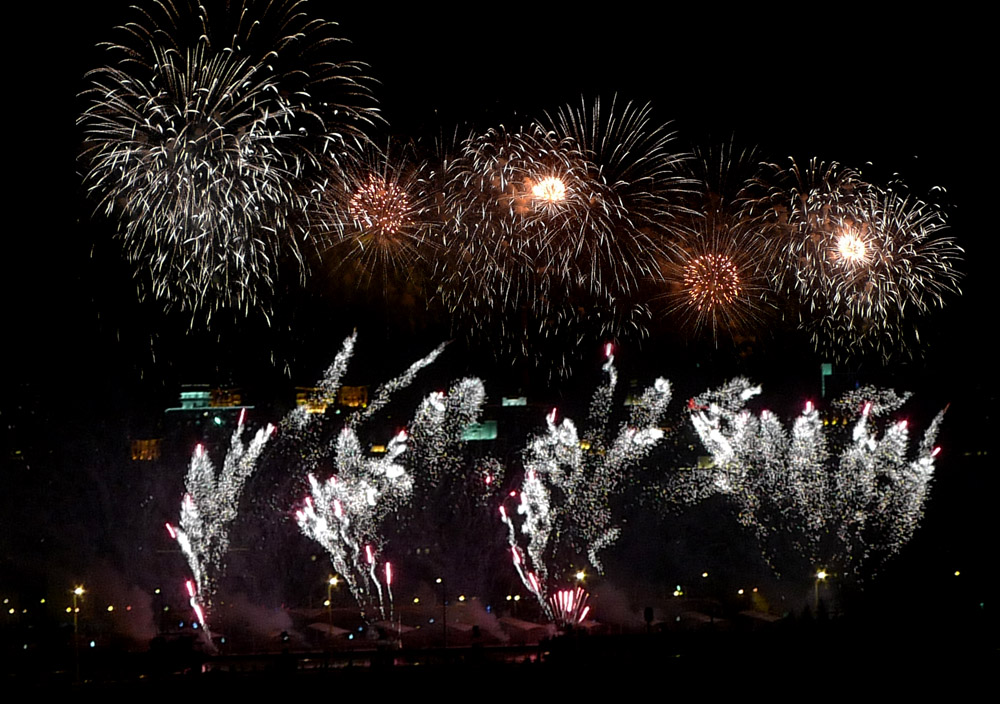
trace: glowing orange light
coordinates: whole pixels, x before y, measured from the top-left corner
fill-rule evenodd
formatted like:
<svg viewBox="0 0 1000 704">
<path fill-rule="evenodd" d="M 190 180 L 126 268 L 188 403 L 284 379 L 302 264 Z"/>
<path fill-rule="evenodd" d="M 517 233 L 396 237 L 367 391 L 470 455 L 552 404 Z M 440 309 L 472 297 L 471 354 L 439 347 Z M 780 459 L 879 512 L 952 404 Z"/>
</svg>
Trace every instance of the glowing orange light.
<svg viewBox="0 0 1000 704">
<path fill-rule="evenodd" d="M 356 190 L 349 201 L 348 208 L 350 216 L 365 227 L 379 230 L 383 234 L 392 235 L 409 222 L 410 206 L 407 193 L 396 184 L 387 182 L 384 178 L 372 174 L 367 181 Z"/>
<path fill-rule="evenodd" d="M 837 249 L 840 256 L 843 260 L 851 264 L 856 264 L 864 262 L 867 250 L 864 241 L 855 233 L 851 232 L 847 232 L 837 237 Z"/>
<path fill-rule="evenodd" d="M 732 303 L 740 293 L 741 285 L 738 267 L 725 255 L 707 254 L 697 257 L 686 265 L 684 273 L 684 282 L 690 297 L 698 310 L 706 309 L 710 310 Z"/>
<path fill-rule="evenodd" d="M 532 193 L 535 198 L 550 203 L 554 203 L 564 201 L 566 197 L 566 191 L 565 184 L 558 177 L 546 177 L 535 184 L 532 188 Z"/>
</svg>

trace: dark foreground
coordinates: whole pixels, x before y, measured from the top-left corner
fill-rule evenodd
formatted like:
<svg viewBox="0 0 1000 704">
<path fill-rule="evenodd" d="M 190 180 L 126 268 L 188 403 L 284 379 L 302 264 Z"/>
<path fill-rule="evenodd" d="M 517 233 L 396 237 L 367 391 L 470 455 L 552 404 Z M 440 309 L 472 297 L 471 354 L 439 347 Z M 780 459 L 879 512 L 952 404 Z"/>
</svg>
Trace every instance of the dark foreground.
<svg viewBox="0 0 1000 704">
<path fill-rule="evenodd" d="M 1000 663 L 996 630 L 983 624 L 970 628 L 948 623 L 852 628 L 843 623 L 776 624 L 760 633 L 705 632 L 620 635 L 566 635 L 534 645 L 415 649 L 380 647 L 337 652 L 281 650 L 277 652 L 223 656 L 200 653 L 189 643 L 141 652 L 81 653 L 79 679 L 72 666 L 53 671 L 50 663 L 14 657 L 5 662 L 7 691 L 17 686 L 76 689 L 122 696 L 213 694 L 224 695 L 272 693 L 387 696 L 422 693 L 453 699 L 521 697 L 544 692 L 561 693 L 569 697 L 593 697 L 595 686 L 604 692 L 640 698 L 648 686 L 661 696 L 674 690 L 708 695 L 767 692 L 809 695 L 823 692 L 916 693 L 929 683 L 946 684 L 952 697 L 996 678 Z"/>
</svg>

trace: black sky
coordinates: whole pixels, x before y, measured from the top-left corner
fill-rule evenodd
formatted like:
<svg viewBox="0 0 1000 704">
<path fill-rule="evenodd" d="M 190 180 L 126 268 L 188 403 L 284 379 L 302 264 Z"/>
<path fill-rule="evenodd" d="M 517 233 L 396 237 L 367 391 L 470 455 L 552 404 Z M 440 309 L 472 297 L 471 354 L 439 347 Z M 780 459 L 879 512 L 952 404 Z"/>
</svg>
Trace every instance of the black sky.
<svg viewBox="0 0 1000 704">
<path fill-rule="evenodd" d="M 818 157 L 860 167 L 871 161 L 877 174 L 900 173 L 917 193 L 944 186 L 954 234 L 968 253 L 964 295 L 941 317 L 928 360 L 907 373 L 924 379 L 935 398 L 950 392 L 987 403 L 996 396 L 988 374 L 996 354 L 995 231 L 995 121 L 986 101 L 996 92 L 995 69 L 985 21 L 939 8 L 937 14 L 920 14 L 912 8 L 880 14 L 858 4 L 798 6 L 793 10 L 749 8 L 734 13 L 716 4 L 664 6 L 655 14 L 637 5 L 617 3 L 583 13 L 565 4 L 396 9 L 382 3 L 309 2 L 308 10 L 336 21 L 353 44 L 351 56 L 368 64 L 386 120 L 395 132 L 415 136 L 450 130 L 463 120 L 489 127 L 597 95 L 652 102 L 659 118 L 675 121 L 680 138 L 694 142 L 729 139 L 758 146 L 769 159 Z M 182 343 L 170 348 L 185 358 L 135 361 L 149 351 L 130 330 L 158 328 L 156 308 L 131 303 L 127 267 L 96 258 L 114 254 L 114 244 L 89 240 L 99 234 L 82 194 L 75 156 L 82 136 L 75 125 L 85 73 L 102 59 L 96 43 L 113 38 L 112 27 L 131 18 L 125 2 L 79 3 L 69 10 L 41 4 L 8 29 L 14 75 L 6 112 L 9 189 L 4 294 L 7 303 L 6 346 L 12 357 L 2 389 L 7 404 L 28 385 L 86 391 L 109 389 L 108 408 L 133 408 L 132 389 L 150 387 L 171 395 L 190 364 L 193 351 Z M 353 324 L 321 309 L 322 320 L 302 336 L 303 344 L 328 343 L 331 351 Z M 263 369 L 260 376 L 285 379 L 283 370 Z M 118 301 L 113 310 L 101 310 L 110 298 Z M 262 365 L 266 355 L 251 356 L 253 364 Z"/>
</svg>

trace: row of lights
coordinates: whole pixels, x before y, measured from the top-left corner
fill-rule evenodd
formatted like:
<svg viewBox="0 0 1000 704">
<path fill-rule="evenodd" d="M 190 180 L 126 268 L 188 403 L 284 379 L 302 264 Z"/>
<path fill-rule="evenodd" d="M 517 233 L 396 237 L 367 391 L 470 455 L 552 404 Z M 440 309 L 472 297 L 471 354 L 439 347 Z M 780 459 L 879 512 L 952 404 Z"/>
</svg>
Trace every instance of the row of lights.
<svg viewBox="0 0 1000 704">
<path fill-rule="evenodd" d="M 815 575 L 817 582 L 825 581 L 830 574 L 824 570 L 818 570 Z M 74 602 L 86 592 L 82 586 L 78 586 L 72 591 Z M 339 577 L 331 576 L 327 584 L 332 588 L 339 586 Z M 684 592 L 681 585 L 677 585 L 671 595 L 676 597 L 683 596 Z M 520 601 L 521 595 L 506 595 L 506 601 Z M 64 610 L 68 613 L 80 613 L 79 606 L 68 607 Z M 586 575 L 582 570 L 575 574 L 578 581 L 584 581 Z M 109 604 L 106 609 L 108 613 L 116 611 L 114 605 Z M 8 607 L 8 614 L 14 615 L 18 611 L 13 607 Z M 458 595 L 458 602 L 466 602 L 466 595 Z M 322 604 L 326 607 L 332 606 L 329 598 Z M 10 603 L 10 598 L 4 598 L 3 603 L 7 607 Z M 956 577 L 961 575 L 961 570 L 955 570 L 952 574 Z M 745 594 L 745 589 L 741 588 L 736 591 L 741 596 Z M 419 597 L 414 597 L 413 604 L 421 603 Z M 43 605 L 47 603 L 45 598 L 40 598 L 39 604 Z M 129 613 L 132 609 L 132 605 L 126 605 L 125 610 Z M 709 576 L 708 572 L 703 572 L 700 577 L 705 578 Z M 158 587 L 153 592 L 158 595 L 162 592 Z M 27 614 L 27 608 L 22 608 L 20 613 Z M 754 587 L 751 593 L 758 593 L 758 588 Z M 169 606 L 164 606 L 163 611 L 169 611 Z M 438 578 L 435 583 L 441 584 L 442 580 Z"/>
</svg>

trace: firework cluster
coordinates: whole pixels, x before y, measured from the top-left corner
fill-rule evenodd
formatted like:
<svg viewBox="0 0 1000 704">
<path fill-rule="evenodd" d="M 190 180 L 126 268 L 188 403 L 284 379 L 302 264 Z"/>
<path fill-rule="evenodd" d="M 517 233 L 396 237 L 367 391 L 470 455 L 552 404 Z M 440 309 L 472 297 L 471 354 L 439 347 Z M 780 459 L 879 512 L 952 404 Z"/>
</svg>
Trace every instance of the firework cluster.
<svg viewBox="0 0 1000 704">
<path fill-rule="evenodd" d="M 383 451 L 374 455 L 359 437 L 359 428 L 390 401 L 392 394 L 411 384 L 419 371 L 433 362 L 443 350 L 443 345 L 410 366 L 404 373 L 380 386 L 364 409 L 353 413 L 344 424 L 332 423 L 326 415 L 310 414 L 303 407 L 291 413 L 286 421 L 293 453 L 297 458 L 298 470 L 308 474 L 309 492 L 302 508 L 295 513 L 301 532 L 321 545 L 329 553 L 335 570 L 341 575 L 368 620 L 392 620 L 392 566 L 383 556 L 384 540 L 382 526 L 387 517 L 408 504 L 414 492 L 414 470 L 427 474 L 421 480 L 432 481 L 447 469 L 466 426 L 476 421 L 486 395 L 480 380 L 467 378 L 456 383 L 448 394 L 436 391 L 424 399 L 408 428 L 398 431 L 386 444 Z M 318 385 L 326 399 L 335 399 L 356 342 L 356 334 L 346 339 L 341 350 Z M 322 482 L 315 476 L 321 466 L 332 466 L 337 471 Z"/>
<path fill-rule="evenodd" d="M 775 414 L 765 409 L 756 416 L 746 406 L 762 389 L 741 378 L 692 400 L 691 420 L 712 461 L 711 468 L 688 473 L 688 481 L 700 495 L 722 494 L 734 500 L 739 521 L 754 531 L 771 561 L 783 541 L 789 541 L 812 565 L 838 568 L 842 574 L 857 573 L 867 561 L 884 559 L 898 551 L 912 536 L 922 516 L 938 449 L 934 445 L 944 411 L 934 418 L 912 456 L 909 452 L 908 420 L 888 418 L 906 402 L 908 396 L 866 386 L 851 392 L 832 405 L 837 415 L 824 420 L 812 402 L 807 402 L 800 416 L 787 428 Z"/>
<path fill-rule="evenodd" d="M 773 568 L 797 553 L 814 568 L 835 569 L 840 576 L 860 577 L 908 543 L 921 520 L 939 450 L 934 443 L 945 413 L 937 414 L 912 453 L 908 421 L 898 415 L 910 394 L 861 386 L 828 405 L 825 415 L 810 401 L 789 426 L 770 411 L 750 411 L 762 389 L 742 377 L 693 397 L 687 404 L 687 417 L 708 454 L 695 469 L 683 469 L 660 450 L 669 431 L 664 425 L 672 388 L 664 378 L 627 397 L 625 421 L 616 421 L 618 375 L 612 345 L 605 346 L 604 379 L 593 394 L 585 428 L 551 410 L 541 431 L 529 434 L 506 464 L 489 455 L 473 460 L 465 444 L 480 426 L 487 395 L 480 379 L 467 378 L 424 396 L 404 427 L 376 428 L 372 419 L 444 351 L 442 345 L 375 390 L 369 400 L 345 415 L 334 410 L 357 341 L 350 335 L 315 388 L 316 399 L 289 412 L 277 429 L 268 424 L 244 445 L 244 414 L 231 436 L 222 471 L 217 474 L 204 448 L 198 446 L 191 461 L 179 525 L 166 527 L 182 548 L 192 573 L 186 589 L 199 622 L 206 629 L 243 491 L 273 435 L 282 471 L 302 478 L 307 494 L 293 512 L 299 530 L 329 553 L 333 569 L 349 588 L 368 624 L 393 620 L 393 574 L 405 573 L 406 550 L 390 563 L 390 535 L 411 535 L 414 511 L 429 516 L 432 526 L 445 518 L 441 512 L 471 511 L 492 519 L 519 580 L 545 617 L 561 627 L 577 627 L 590 615 L 589 596 L 578 582 L 604 573 L 602 554 L 613 547 L 637 507 L 625 498 L 631 488 L 652 480 L 688 505 L 719 496 L 734 504 L 739 523 L 753 531 Z M 475 542 L 476 556 L 488 554 L 488 546 Z M 479 529 L 473 541 L 482 541 L 491 531 Z M 656 468 L 637 483 L 638 470 Z M 476 496 L 474 502 L 460 501 L 457 493 Z"/>
<path fill-rule="evenodd" d="M 373 135 L 376 112 L 361 65 L 341 59 L 334 24 L 310 16 L 311 7 L 299 0 L 264 3 L 246 0 L 231 7 L 161 2 L 119 30 L 119 42 L 107 45 L 108 64 L 91 72 L 83 115 L 85 182 L 100 208 L 116 219 L 127 256 L 155 296 L 203 321 L 220 308 L 267 311 L 278 274 L 304 275 L 308 261 L 348 287 L 377 288 L 389 296 L 443 306 L 457 333 L 488 343 L 498 355 L 534 358 L 564 374 L 580 341 L 645 336 L 666 316 L 668 326 L 715 341 L 758 336 L 779 318 L 807 333 L 818 350 L 840 357 L 913 352 L 919 339 L 915 323 L 957 292 L 961 251 L 947 233 L 944 212 L 895 185 L 867 182 L 857 170 L 814 160 L 782 167 L 731 146 L 685 149 L 649 105 L 585 99 L 518 124 L 465 132 L 430 147 L 418 140 Z"/>
<path fill-rule="evenodd" d="M 617 378 L 612 351 L 609 344 L 604 371 L 608 380 L 596 390 L 591 404 L 589 428 L 581 435 L 572 421 L 566 418 L 557 424 L 555 408 L 546 418 L 546 433 L 529 439 L 523 454 L 523 476 L 519 490 L 510 493 L 518 500 L 513 513 L 501 505 L 500 516 L 507 529 L 513 563 L 525 587 L 534 595 L 549 618 L 555 620 L 565 609 L 553 610 L 555 604 L 563 604 L 567 599 L 582 607 L 579 599 L 560 592 L 556 601 L 550 599 L 549 580 L 558 581 L 566 577 L 564 571 L 576 572 L 589 564 L 599 572 L 603 571 L 599 553 L 614 543 L 621 533 L 612 516 L 612 501 L 621 491 L 628 473 L 663 438 L 663 431 L 658 427 L 671 397 L 670 384 L 664 379 L 659 379 L 634 402 L 629 420 L 611 438 L 608 427 Z M 526 548 L 521 546 L 522 538 L 527 540 Z"/>
<path fill-rule="evenodd" d="M 395 432 L 378 453 L 360 437 L 365 424 L 390 401 L 393 394 L 412 383 L 419 371 L 432 363 L 444 349 L 442 345 L 375 390 L 370 401 L 341 421 L 338 415 L 315 411 L 334 406 L 356 344 L 356 333 L 348 337 L 316 387 L 316 397 L 289 412 L 278 428 L 269 424 L 257 432 L 248 446 L 243 443 L 245 409 L 231 438 L 222 471 L 217 475 L 207 451 L 198 444 L 190 463 L 178 526 L 167 524 L 168 533 L 178 542 L 194 577 L 185 585 L 195 614 L 207 634 L 211 603 L 223 572 L 231 528 L 236 519 L 245 484 L 257 468 L 266 444 L 280 430 L 279 450 L 285 470 L 303 474 L 310 491 L 295 516 L 302 533 L 320 544 L 330 555 L 335 571 L 343 578 L 368 621 L 392 618 L 392 565 L 381 557 L 384 545 L 382 526 L 388 516 L 406 506 L 414 492 L 414 470 L 420 468 L 422 484 L 433 485 L 456 468 L 463 431 L 478 420 L 486 393 L 479 379 L 459 379 L 447 393 L 435 392 L 424 398 L 408 427 Z M 324 479 L 317 478 L 329 468 L 334 472 Z"/>
</svg>

